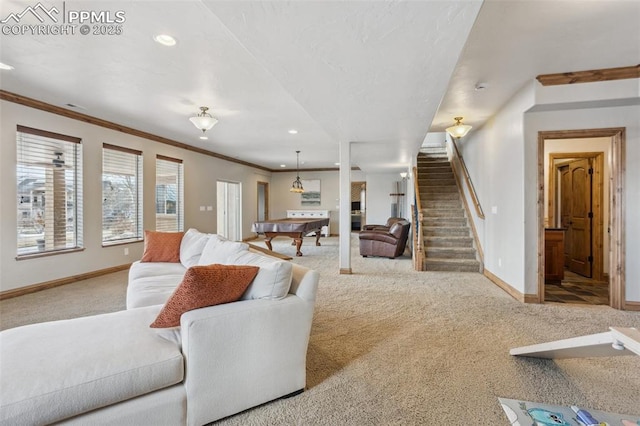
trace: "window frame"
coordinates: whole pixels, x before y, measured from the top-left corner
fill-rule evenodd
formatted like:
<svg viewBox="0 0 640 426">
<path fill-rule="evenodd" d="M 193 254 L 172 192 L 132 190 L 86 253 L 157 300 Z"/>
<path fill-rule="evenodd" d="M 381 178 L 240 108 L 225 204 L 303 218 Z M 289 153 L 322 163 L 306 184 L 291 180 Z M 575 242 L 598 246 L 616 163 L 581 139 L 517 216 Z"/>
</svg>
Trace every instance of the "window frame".
<svg viewBox="0 0 640 426">
<path fill-rule="evenodd" d="M 139 150 L 106 143 L 102 144 L 102 163 L 101 182 L 102 188 L 101 243 L 102 247 L 109 247 L 119 245 L 139 242 L 144 240 L 143 207 L 143 152 Z M 135 193 L 132 197 L 134 208 L 133 221 L 134 235 L 130 237 L 107 239 L 105 241 L 105 203 L 106 199 L 105 192 L 105 184 L 108 180 L 105 179 L 105 154 L 109 152 L 123 154 L 134 155 L 134 163 L 135 171 L 129 176 L 135 176 Z M 114 172 L 107 175 L 118 176 Z"/>
<path fill-rule="evenodd" d="M 183 160 L 170 157 L 158 154 L 156 157 L 156 175 L 154 208 L 155 214 L 155 226 L 156 231 L 169 232 L 184 232 L 184 165 Z M 170 164 L 175 164 L 177 168 L 176 172 L 175 195 L 176 200 L 168 200 L 166 187 L 170 184 L 161 180 L 158 172 L 164 168 L 168 169 Z M 163 208 L 164 212 L 159 212 L 159 187 L 165 188 L 161 195 L 163 195 Z M 167 201 L 175 201 L 175 213 L 167 213 Z M 166 223 L 169 221 L 161 221 L 168 218 L 175 221 L 175 227 L 167 226 L 163 226 L 161 222 Z M 175 219 L 168 217 L 175 215 Z"/>
<path fill-rule="evenodd" d="M 60 254 L 84 250 L 83 231 L 83 188 L 82 139 L 72 136 L 21 125 L 16 125 L 16 132 L 16 253 L 16 260 Z M 29 158 L 32 162 L 24 161 L 25 155 L 36 154 L 38 150 L 48 150 L 55 147 L 60 150 L 65 157 L 62 166 L 53 167 L 38 163 L 36 158 Z M 42 238 L 36 238 L 36 246 L 23 246 L 26 239 L 20 237 L 24 224 L 22 220 L 33 221 L 34 206 L 36 202 L 37 221 L 42 223 Z M 22 196 L 20 187 L 25 181 L 19 182 L 21 172 L 26 181 L 42 174 L 44 181 L 44 193 L 37 195 L 31 194 Z M 55 170 L 64 170 L 64 192 L 65 196 L 63 204 L 64 230 L 59 229 L 61 223 L 56 216 L 56 209 L 61 209 L 60 200 L 55 195 L 60 189 L 56 189 L 56 182 Z M 71 178 L 66 174 L 67 167 L 63 167 L 68 161 L 70 149 L 73 162 L 71 167 L 72 173 Z M 54 191 L 49 196 L 52 200 L 47 207 L 46 200 L 47 191 Z M 43 170 L 29 174 L 28 169 L 38 168 L 38 165 Z M 47 223 L 53 227 L 52 236 L 47 233 Z M 26 141 L 22 135 L 28 135 L 36 138 L 31 141 Z M 53 172 L 49 175 L 46 171 L 49 167 Z M 27 208 L 20 206 L 24 203 L 28 203 Z M 69 238 L 69 228 L 73 234 Z M 56 165 L 52 157 L 51 164 Z M 47 183 L 47 179 L 52 179 L 51 183 Z M 36 249 L 24 250 L 30 247 Z"/>
</svg>

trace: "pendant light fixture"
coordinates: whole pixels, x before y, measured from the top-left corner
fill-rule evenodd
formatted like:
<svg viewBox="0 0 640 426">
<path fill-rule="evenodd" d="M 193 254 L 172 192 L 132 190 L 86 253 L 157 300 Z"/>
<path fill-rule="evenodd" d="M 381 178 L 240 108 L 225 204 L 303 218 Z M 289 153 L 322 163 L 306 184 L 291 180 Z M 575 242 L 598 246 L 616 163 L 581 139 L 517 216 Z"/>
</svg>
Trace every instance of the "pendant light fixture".
<svg viewBox="0 0 640 426">
<path fill-rule="evenodd" d="M 471 130 L 472 126 L 463 124 L 462 121 L 463 117 L 456 117 L 453 119 L 457 122 L 453 126 L 446 128 L 446 131 L 454 138 L 458 139 L 463 137 L 467 135 L 467 133 Z"/>
<path fill-rule="evenodd" d="M 217 119 L 207 112 L 209 108 L 204 106 L 199 108 L 202 111 L 195 116 L 188 119 L 195 125 L 195 127 L 203 131 L 203 137 L 205 132 L 213 127 L 218 121 Z"/>
<path fill-rule="evenodd" d="M 304 189 L 301 180 L 300 182 L 299 171 L 299 155 L 300 151 L 299 150 L 295 152 L 297 156 L 296 179 L 293 181 L 292 186 L 290 189 L 290 192 L 299 193 L 303 193 Z"/>
</svg>

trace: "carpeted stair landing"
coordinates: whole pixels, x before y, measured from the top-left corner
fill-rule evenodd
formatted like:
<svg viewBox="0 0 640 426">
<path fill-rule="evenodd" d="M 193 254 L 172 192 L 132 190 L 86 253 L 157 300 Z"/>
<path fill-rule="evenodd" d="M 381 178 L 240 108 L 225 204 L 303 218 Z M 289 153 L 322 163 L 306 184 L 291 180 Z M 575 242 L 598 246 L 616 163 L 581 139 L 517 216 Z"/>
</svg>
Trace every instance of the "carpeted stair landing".
<svg viewBox="0 0 640 426">
<path fill-rule="evenodd" d="M 417 160 L 418 182 L 422 206 L 423 219 L 422 223 L 425 252 L 425 271 L 474 272 L 480 272 L 481 268 L 473 242 L 471 231 L 466 217 L 461 198 L 446 151 L 442 148 L 433 148 L 419 154 Z"/>
</svg>

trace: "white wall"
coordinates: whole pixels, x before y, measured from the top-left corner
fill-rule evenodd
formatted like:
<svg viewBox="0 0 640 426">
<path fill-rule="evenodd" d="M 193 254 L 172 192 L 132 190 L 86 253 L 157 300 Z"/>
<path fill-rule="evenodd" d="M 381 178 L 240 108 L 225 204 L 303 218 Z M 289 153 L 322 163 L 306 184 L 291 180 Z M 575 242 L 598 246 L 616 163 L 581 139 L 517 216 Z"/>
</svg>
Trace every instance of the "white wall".
<svg viewBox="0 0 640 426">
<path fill-rule="evenodd" d="M 385 224 L 387 220 L 391 215 L 391 204 L 395 201 L 395 197 L 390 196 L 391 193 L 396 193 L 396 189 L 395 182 L 401 179 L 398 173 L 372 173 L 366 175 L 366 184 L 367 190 L 366 203 L 367 209 L 366 224 Z M 407 194 L 404 198 L 401 202 L 406 202 Z M 411 212 L 406 212 L 406 217 Z"/>
<path fill-rule="evenodd" d="M 458 147 L 464 159 L 485 214 L 484 220 L 477 216 L 466 187 L 464 189 L 483 251 L 485 268 L 521 293 L 525 292 L 524 270 L 525 266 L 525 237 L 523 180 L 525 163 L 523 150 L 523 112 L 532 106 L 534 101 L 533 85 L 528 84 L 511 99 L 500 112 L 479 129 L 475 129 L 458 143 Z"/>
<path fill-rule="evenodd" d="M 124 256 L 124 246 L 101 247 L 102 190 L 101 186 L 102 144 L 106 143 L 128 147 L 143 151 L 144 213 L 144 229 L 155 229 L 155 164 L 156 154 L 182 159 L 184 163 L 185 187 L 185 228 L 194 227 L 207 232 L 216 232 L 216 183 L 218 179 L 242 183 L 243 199 L 242 204 L 243 214 L 242 223 L 243 235 L 250 236 L 250 227 L 256 216 L 257 180 L 270 181 L 270 173 L 168 145 L 155 142 L 2 100 L 0 104 L 0 190 L 1 196 L 0 213 L 0 291 L 3 291 L 129 263 L 142 257 L 143 243 L 126 244 L 130 255 Z M 17 124 L 81 138 L 83 147 L 84 219 L 84 251 L 20 260 L 16 260 L 16 179 L 15 170 L 16 148 L 16 128 Z M 213 211 L 200 211 L 199 206 L 213 206 Z"/>
</svg>

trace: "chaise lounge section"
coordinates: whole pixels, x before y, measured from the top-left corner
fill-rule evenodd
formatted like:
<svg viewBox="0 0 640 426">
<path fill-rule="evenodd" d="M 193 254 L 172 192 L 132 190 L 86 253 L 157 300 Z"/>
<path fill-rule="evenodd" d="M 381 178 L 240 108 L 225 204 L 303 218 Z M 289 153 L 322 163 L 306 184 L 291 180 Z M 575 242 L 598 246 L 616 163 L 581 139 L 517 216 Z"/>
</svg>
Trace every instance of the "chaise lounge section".
<svg viewBox="0 0 640 426">
<path fill-rule="evenodd" d="M 248 245 L 224 240 L 218 236 L 189 230 L 182 239 L 180 247 L 180 262 L 135 262 L 130 269 L 126 310 L 100 315 L 29 325 L 3 331 L 0 335 L 0 423 L 26 425 L 59 424 L 170 425 L 203 425 L 269 401 L 301 391 L 306 385 L 306 355 L 319 276 L 317 272 L 292 263 L 249 251 Z M 211 263 L 223 265 L 255 265 L 260 269 L 239 301 L 189 310 L 181 315 L 179 327 L 155 329 L 149 327 L 182 282 L 187 269 Z"/>
</svg>

